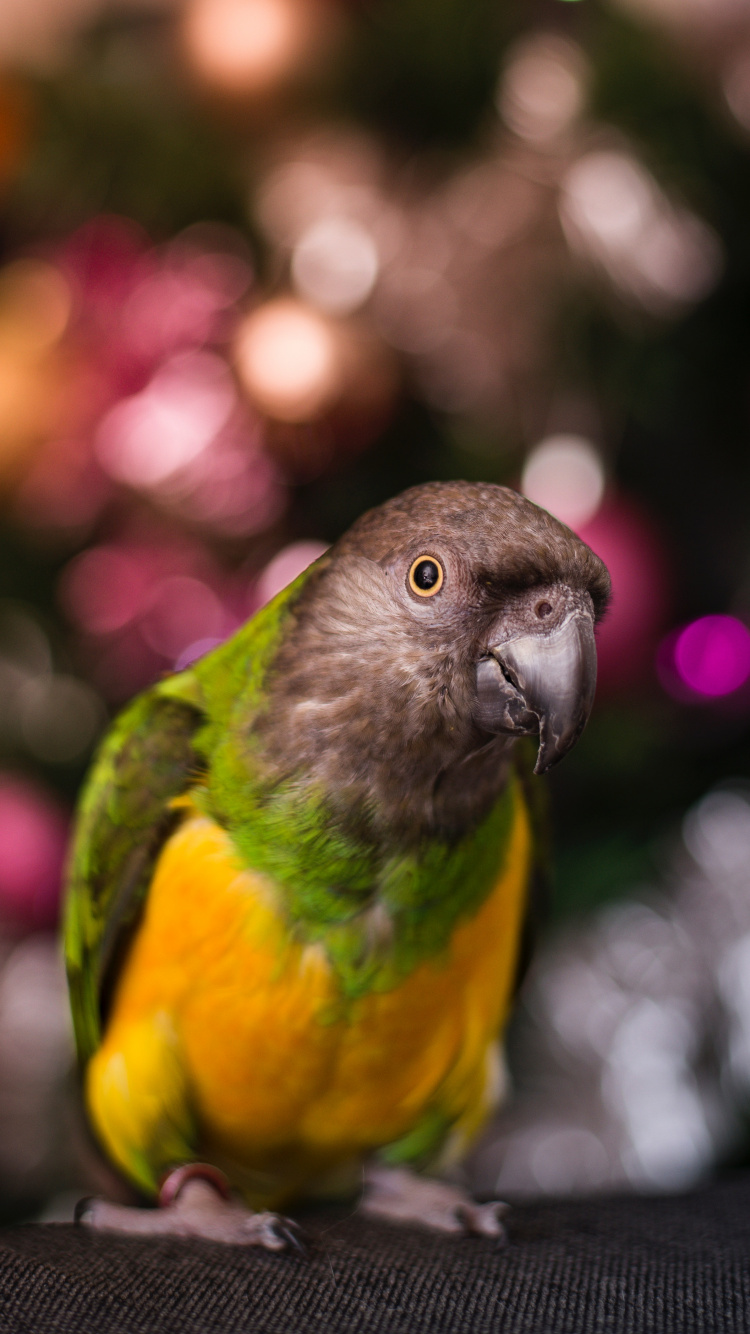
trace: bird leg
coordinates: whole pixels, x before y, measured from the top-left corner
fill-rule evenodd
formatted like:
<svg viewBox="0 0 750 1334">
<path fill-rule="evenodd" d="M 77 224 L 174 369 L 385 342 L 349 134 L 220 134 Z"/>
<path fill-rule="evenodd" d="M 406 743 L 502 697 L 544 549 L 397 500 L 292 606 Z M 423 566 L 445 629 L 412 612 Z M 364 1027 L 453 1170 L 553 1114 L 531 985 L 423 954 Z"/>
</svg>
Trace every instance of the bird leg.
<svg viewBox="0 0 750 1334">
<path fill-rule="evenodd" d="M 144 1236 L 196 1237 L 231 1244 L 259 1246 L 272 1251 L 291 1250 L 305 1251 L 301 1231 L 293 1221 L 274 1213 L 253 1211 L 231 1198 L 229 1184 L 224 1174 L 208 1164 L 191 1163 L 175 1169 L 168 1174 L 162 1183 L 156 1209 L 131 1207 L 96 1199 L 83 1199 L 76 1209 L 76 1222 L 97 1230 Z"/>
<path fill-rule="evenodd" d="M 500 1245 L 506 1241 L 506 1233 L 501 1219 L 510 1207 L 499 1200 L 481 1204 L 476 1202 L 461 1188 L 439 1180 L 422 1177 L 406 1168 L 393 1168 L 374 1163 L 365 1170 L 365 1191 L 361 1206 L 363 1212 L 370 1216 L 400 1223 L 415 1223 L 434 1230 L 462 1234 L 470 1234 L 494 1238 Z"/>
</svg>

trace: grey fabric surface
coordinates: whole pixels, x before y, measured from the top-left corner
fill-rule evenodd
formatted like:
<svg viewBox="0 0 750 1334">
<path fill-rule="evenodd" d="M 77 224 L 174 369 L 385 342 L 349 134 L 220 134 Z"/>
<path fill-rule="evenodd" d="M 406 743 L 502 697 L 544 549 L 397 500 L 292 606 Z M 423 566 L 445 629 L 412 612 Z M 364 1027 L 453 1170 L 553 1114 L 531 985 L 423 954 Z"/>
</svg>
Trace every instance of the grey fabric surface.
<svg viewBox="0 0 750 1334">
<path fill-rule="evenodd" d="M 342 1330 L 369 1334 L 567 1334 L 739 1334 L 750 1329 L 750 1179 L 746 1176 L 679 1198 L 631 1198 L 526 1206 L 515 1209 L 510 1217 L 510 1244 L 500 1252 L 484 1240 L 447 1238 L 336 1213 L 315 1213 L 303 1219 L 315 1243 L 310 1259 L 197 1242 L 129 1239 L 92 1235 L 72 1225 L 26 1225 L 0 1231 L 0 1331 L 4 1334 L 230 1334 L 334 1334 Z"/>
</svg>

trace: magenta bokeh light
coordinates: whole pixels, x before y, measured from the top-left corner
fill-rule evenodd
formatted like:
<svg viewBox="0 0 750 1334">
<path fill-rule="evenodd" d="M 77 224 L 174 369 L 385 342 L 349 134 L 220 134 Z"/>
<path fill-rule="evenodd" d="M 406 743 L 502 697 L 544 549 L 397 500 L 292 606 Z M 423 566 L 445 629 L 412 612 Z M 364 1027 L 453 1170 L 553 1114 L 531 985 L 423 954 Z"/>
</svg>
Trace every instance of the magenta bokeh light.
<svg viewBox="0 0 750 1334">
<path fill-rule="evenodd" d="M 687 625 L 679 634 L 674 644 L 673 653 L 674 667 L 681 681 L 696 693 L 710 697 L 723 696 L 735 691 L 750 678 L 750 629 L 736 618 L 728 615 L 709 615 Z"/>
<path fill-rule="evenodd" d="M 9 774 L 0 774 L 0 920 L 28 930 L 54 926 L 57 917 L 63 864 L 67 839 L 67 820 L 55 800 L 36 784 Z"/>
</svg>

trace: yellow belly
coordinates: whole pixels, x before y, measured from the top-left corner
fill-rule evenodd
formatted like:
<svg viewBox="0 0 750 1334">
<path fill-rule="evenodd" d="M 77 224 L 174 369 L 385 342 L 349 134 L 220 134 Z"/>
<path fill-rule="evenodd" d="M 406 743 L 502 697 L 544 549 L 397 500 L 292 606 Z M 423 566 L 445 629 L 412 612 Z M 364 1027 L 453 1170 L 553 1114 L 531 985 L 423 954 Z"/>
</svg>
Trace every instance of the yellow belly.
<svg viewBox="0 0 750 1334">
<path fill-rule="evenodd" d="M 147 1189 L 179 1151 L 181 1135 L 193 1137 L 194 1150 L 221 1164 L 253 1197 L 276 1200 L 310 1178 L 403 1137 L 433 1108 L 465 1132 L 474 1132 L 489 1107 L 488 1060 L 505 1017 L 515 966 L 529 861 L 529 825 L 524 804 L 518 795 L 509 854 L 496 886 L 473 917 L 458 923 L 445 953 L 418 966 L 398 987 L 346 1002 L 322 946 L 299 943 L 289 932 L 273 886 L 241 865 L 225 831 L 194 810 L 167 843 L 157 866 L 142 923 L 121 975 L 102 1047 L 88 1067 L 87 1097 L 94 1124 L 114 1159 Z"/>
</svg>

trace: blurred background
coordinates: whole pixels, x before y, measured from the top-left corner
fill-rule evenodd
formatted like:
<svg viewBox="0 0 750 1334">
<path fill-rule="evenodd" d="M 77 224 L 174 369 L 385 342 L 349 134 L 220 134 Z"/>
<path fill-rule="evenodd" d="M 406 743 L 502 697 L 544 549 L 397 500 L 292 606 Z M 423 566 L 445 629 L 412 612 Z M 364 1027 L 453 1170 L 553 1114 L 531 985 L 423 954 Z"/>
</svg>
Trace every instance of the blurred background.
<svg viewBox="0 0 750 1334">
<path fill-rule="evenodd" d="M 419 481 L 460 477 L 512 484 L 570 524 L 606 561 L 614 579 L 614 606 L 600 633 L 600 694 L 591 727 L 553 780 L 555 886 L 550 919 L 510 1036 L 513 1097 L 474 1155 L 468 1175 L 474 1188 L 513 1196 L 627 1188 L 679 1189 L 750 1155 L 750 14 L 743 0 L 41 0 L 4 0 L 0 12 L 0 1218 L 70 1216 L 71 1201 L 104 1180 L 81 1129 L 56 932 L 61 867 L 72 806 L 93 747 L 112 714 L 137 690 L 216 645 L 372 505 Z"/>
</svg>

